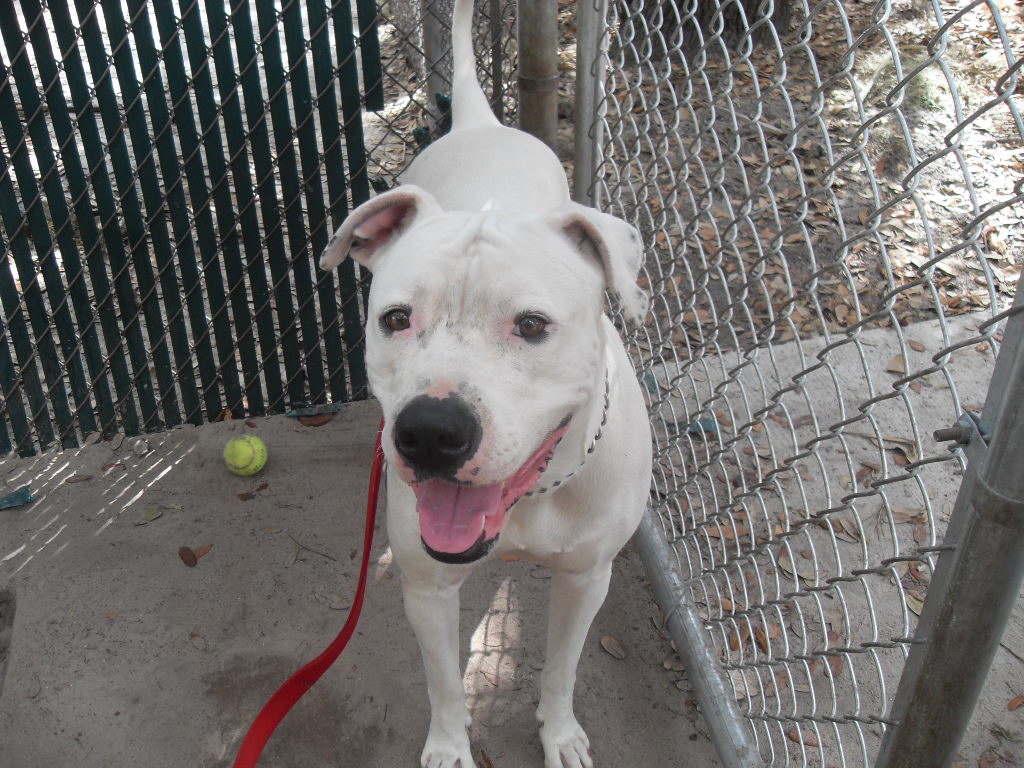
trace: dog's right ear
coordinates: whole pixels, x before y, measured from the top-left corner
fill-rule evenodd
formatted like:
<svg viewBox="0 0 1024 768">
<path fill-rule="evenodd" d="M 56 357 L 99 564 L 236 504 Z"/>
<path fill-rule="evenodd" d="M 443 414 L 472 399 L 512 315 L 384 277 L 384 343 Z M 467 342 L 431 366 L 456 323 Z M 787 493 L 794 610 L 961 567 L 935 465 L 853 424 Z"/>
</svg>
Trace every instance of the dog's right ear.
<svg viewBox="0 0 1024 768">
<path fill-rule="evenodd" d="M 440 206 L 431 194 L 416 185 L 406 184 L 384 193 L 363 204 L 350 213 L 336 231 L 320 256 L 319 267 L 325 270 L 333 269 L 348 255 L 363 266 L 372 271 L 375 258 L 379 252 L 406 230 L 415 218 L 425 213 L 441 213 Z"/>
</svg>

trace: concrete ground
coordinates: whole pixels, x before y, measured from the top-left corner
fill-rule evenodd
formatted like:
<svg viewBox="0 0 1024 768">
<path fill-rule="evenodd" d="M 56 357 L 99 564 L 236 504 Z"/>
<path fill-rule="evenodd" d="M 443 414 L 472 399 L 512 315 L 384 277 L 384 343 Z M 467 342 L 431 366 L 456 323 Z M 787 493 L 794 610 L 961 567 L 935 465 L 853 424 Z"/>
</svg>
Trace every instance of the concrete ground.
<svg viewBox="0 0 1024 768">
<path fill-rule="evenodd" d="M 325 646 L 342 625 L 355 587 L 377 410 L 374 402 L 347 405 L 328 425 L 310 428 L 284 416 L 187 428 L 145 438 L 96 444 L 74 451 L 0 461 L 0 495 L 31 483 L 35 502 L 0 512 L 0 768 L 166 768 L 229 766 L 247 726 L 278 685 Z M 340 660 L 296 707 L 269 744 L 260 765 L 282 768 L 332 766 L 416 766 L 429 718 L 420 654 L 403 615 L 399 586 L 382 527 L 378 524 L 372 576 L 358 632 Z M 655 628 L 657 613 L 637 557 L 628 548 L 618 560 L 610 595 L 591 632 L 579 670 L 577 713 L 591 737 L 596 766 L 719 766 L 682 672 L 673 671 L 671 647 Z M 464 589 L 462 624 L 474 751 L 479 767 L 509 768 L 543 764 L 533 717 L 543 650 L 547 571 L 524 563 L 494 562 Z M 254 478 L 228 474 L 219 457 L 225 441 L 244 430 L 263 437 L 271 451 L 267 468 Z M 183 564 L 179 548 L 208 548 L 193 568 Z M 601 638 L 620 643 L 626 658 L 619 660 L 602 648 Z"/>
</svg>

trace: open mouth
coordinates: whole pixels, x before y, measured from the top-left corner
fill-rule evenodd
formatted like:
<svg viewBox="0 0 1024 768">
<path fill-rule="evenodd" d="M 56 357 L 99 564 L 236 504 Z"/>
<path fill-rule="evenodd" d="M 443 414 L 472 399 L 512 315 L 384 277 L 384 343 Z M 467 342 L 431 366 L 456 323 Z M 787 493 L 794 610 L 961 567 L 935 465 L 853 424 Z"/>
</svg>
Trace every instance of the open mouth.
<svg viewBox="0 0 1024 768">
<path fill-rule="evenodd" d="M 411 486 L 416 496 L 422 542 L 427 552 L 440 561 L 450 563 L 468 563 L 481 558 L 488 553 L 503 528 L 507 512 L 520 498 L 534 487 L 544 472 L 554 453 L 556 446 L 568 429 L 569 420 L 567 418 L 525 462 L 513 475 L 501 482 L 483 486 L 464 485 L 437 478 L 415 483 Z"/>
</svg>

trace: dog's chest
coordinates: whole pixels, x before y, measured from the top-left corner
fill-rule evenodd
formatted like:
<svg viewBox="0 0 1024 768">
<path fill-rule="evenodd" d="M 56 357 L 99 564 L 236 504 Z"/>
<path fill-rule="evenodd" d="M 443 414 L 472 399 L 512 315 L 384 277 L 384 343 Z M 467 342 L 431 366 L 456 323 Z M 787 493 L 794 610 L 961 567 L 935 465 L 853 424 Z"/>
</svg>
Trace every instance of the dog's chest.
<svg viewBox="0 0 1024 768">
<path fill-rule="evenodd" d="M 522 500 L 510 512 L 510 516 L 494 550 L 500 558 L 506 560 L 522 559 L 552 565 L 572 555 L 579 545 L 584 533 L 570 515 L 566 515 L 554 497 Z"/>
</svg>

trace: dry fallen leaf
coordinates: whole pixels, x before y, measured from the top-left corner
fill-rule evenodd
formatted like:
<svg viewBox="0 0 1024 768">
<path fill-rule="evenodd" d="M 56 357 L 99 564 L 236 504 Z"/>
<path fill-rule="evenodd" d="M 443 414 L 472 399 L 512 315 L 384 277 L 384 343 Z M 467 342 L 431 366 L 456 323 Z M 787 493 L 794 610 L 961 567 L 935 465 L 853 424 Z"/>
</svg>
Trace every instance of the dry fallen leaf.
<svg viewBox="0 0 1024 768">
<path fill-rule="evenodd" d="M 885 449 L 890 450 L 901 449 L 910 461 L 917 461 L 917 449 L 915 441 L 910 438 L 894 435 L 886 435 L 882 438 L 884 443 L 891 443 L 894 445 L 884 445 Z M 873 438 L 872 441 L 878 443 Z"/>
<path fill-rule="evenodd" d="M 749 534 L 749 529 L 742 525 L 736 524 L 725 521 L 717 525 L 709 526 L 707 530 L 708 535 L 714 538 L 722 538 L 730 541 L 734 540 L 739 536 L 745 536 Z"/>
<path fill-rule="evenodd" d="M 922 342 L 914 340 L 909 340 L 908 344 L 912 350 L 919 352 L 924 352 L 926 348 Z"/>
<path fill-rule="evenodd" d="M 1020 695 L 1012 699 L 1011 699 L 1007 706 L 1007 711 L 1013 711 L 1019 708 L 1024 705 L 1024 695 Z"/>
<path fill-rule="evenodd" d="M 770 646 L 768 636 L 764 630 L 765 629 L 758 627 L 755 632 L 755 636 L 759 647 L 766 655 L 770 650 Z"/>
<path fill-rule="evenodd" d="M 870 483 L 865 481 L 868 479 L 875 470 L 872 466 L 866 464 L 862 464 L 862 467 L 857 471 L 855 476 L 856 484 L 864 487 L 868 487 Z"/>
<path fill-rule="evenodd" d="M 252 499 L 269 488 L 269 483 L 264 482 L 259 485 L 252 491 L 244 492 L 240 492 L 236 494 L 239 499 L 243 501 L 247 501 Z"/>
<path fill-rule="evenodd" d="M 889 362 L 886 368 L 886 371 L 899 374 L 905 374 L 907 369 L 905 357 L 901 354 L 893 357 Z"/>
<path fill-rule="evenodd" d="M 919 524 L 927 521 L 927 513 L 925 509 L 899 507 L 894 505 L 891 509 L 893 520 L 897 523 L 912 523 Z"/>
<path fill-rule="evenodd" d="M 195 567 L 198 561 L 198 558 L 191 548 L 184 546 L 178 549 L 178 553 L 179 557 L 186 566 L 191 567 Z"/>
<path fill-rule="evenodd" d="M 819 746 L 819 741 L 814 733 L 805 731 L 803 733 L 794 726 L 787 731 L 787 736 L 791 741 L 813 747 Z"/>
<path fill-rule="evenodd" d="M 139 526 L 145 525 L 159 518 L 163 515 L 163 511 L 155 505 L 150 505 L 144 509 L 140 518 L 135 521 L 134 525 Z"/>
<path fill-rule="evenodd" d="M 324 413 L 308 416 L 302 416 L 298 417 L 298 421 L 305 426 L 314 427 L 318 427 L 328 423 L 334 418 L 335 413 Z"/>
<path fill-rule="evenodd" d="M 898 466 L 903 467 L 908 467 L 911 461 L 904 449 L 900 446 L 895 446 L 892 450 L 894 463 Z"/>
<path fill-rule="evenodd" d="M 777 558 L 777 562 L 782 570 L 791 577 L 795 574 L 805 580 L 813 582 L 817 575 L 812 560 L 800 558 L 795 567 L 789 555 L 785 552 L 780 552 Z"/>
<path fill-rule="evenodd" d="M 833 677 L 839 676 L 842 672 L 844 668 L 844 661 L 842 656 L 837 655 L 833 656 L 826 656 L 825 661 L 828 669 Z"/>
<path fill-rule="evenodd" d="M 838 539 L 851 543 L 859 543 L 863 540 L 861 531 L 856 521 L 846 515 L 832 518 L 833 530 Z"/>
<path fill-rule="evenodd" d="M 212 545 L 208 544 L 200 547 L 193 551 L 197 560 L 203 557 L 211 551 Z"/>
<path fill-rule="evenodd" d="M 601 638 L 600 643 L 602 648 L 611 656 L 619 660 L 624 660 L 626 657 L 626 652 L 621 642 L 617 638 L 605 635 Z"/>
</svg>

